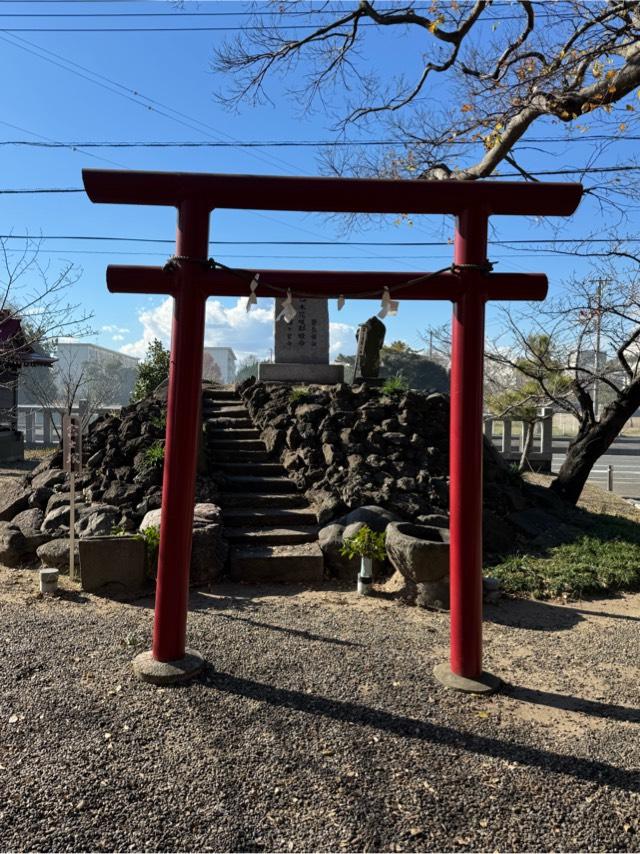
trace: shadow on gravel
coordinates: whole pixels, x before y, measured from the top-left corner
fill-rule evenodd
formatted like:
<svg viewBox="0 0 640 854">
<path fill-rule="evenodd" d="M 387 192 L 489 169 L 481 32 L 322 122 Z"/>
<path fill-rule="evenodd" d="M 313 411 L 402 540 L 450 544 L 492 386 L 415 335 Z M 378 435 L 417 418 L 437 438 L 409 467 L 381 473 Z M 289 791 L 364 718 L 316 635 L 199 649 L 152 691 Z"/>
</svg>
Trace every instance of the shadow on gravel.
<svg viewBox="0 0 640 854">
<path fill-rule="evenodd" d="M 360 643 L 314 634 L 310 632 L 276 625 L 242 617 L 238 617 L 228 614 L 220 613 L 216 615 L 216 619 L 222 619 L 237 622 L 241 622 L 253 626 L 266 629 L 271 631 L 284 633 L 296 636 L 304 639 L 342 646 L 351 647 L 363 647 L 364 645 Z"/>
<path fill-rule="evenodd" d="M 88 597 L 80 592 L 75 590 L 70 590 L 62 588 L 58 588 L 54 595 L 59 599 L 80 604 L 85 604 L 90 601 Z"/>
<path fill-rule="evenodd" d="M 640 617 L 627 614 L 622 614 L 610 612 L 603 612 L 577 608 L 571 608 L 572 611 L 577 614 L 583 614 L 587 616 L 602 617 L 608 619 L 615 619 L 640 622 Z M 610 599 L 614 597 L 607 597 Z"/>
<path fill-rule="evenodd" d="M 480 735 L 391 713 L 354 703 L 328 699 L 324 697 L 276 687 L 224 673 L 209 670 L 203 681 L 206 686 L 234 695 L 261 701 L 268 704 L 334 720 L 372 727 L 402 737 L 446 745 L 457 749 L 516 763 L 549 772 L 563 774 L 581 780 L 603 784 L 627 791 L 640 792 L 640 778 L 636 770 L 627 770 L 602 762 L 548 751 L 529 745 L 515 743 L 492 737 Z"/>
<path fill-rule="evenodd" d="M 592 613 L 536 600 L 512 599 L 503 599 L 499 605 L 485 605 L 484 620 L 501 625 L 512 627 L 543 631 L 569 630 L 584 619 L 581 614 Z"/>
<path fill-rule="evenodd" d="M 516 685 L 507 685 L 504 689 L 505 695 L 522 702 L 546 706 L 569 711 L 575 711 L 592 716 L 612 720 L 640 724 L 640 709 L 612 704 L 603 703 L 572 696 L 531 689 Z"/>
</svg>

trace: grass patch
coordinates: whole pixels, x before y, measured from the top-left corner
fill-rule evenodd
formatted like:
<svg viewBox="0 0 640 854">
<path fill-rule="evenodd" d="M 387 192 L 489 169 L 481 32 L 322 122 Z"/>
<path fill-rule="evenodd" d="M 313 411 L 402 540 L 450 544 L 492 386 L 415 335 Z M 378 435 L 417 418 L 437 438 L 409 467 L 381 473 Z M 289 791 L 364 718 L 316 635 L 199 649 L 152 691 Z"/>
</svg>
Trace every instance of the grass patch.
<svg viewBox="0 0 640 854">
<path fill-rule="evenodd" d="M 409 390 L 409 384 L 406 378 L 403 375 L 399 374 L 387 378 L 384 383 L 381 389 L 382 393 L 386 395 L 402 394 Z"/>
<path fill-rule="evenodd" d="M 165 450 L 164 443 L 160 440 L 156 440 L 153 444 L 146 449 L 143 454 L 143 460 L 141 468 L 145 470 L 155 469 L 163 466 Z"/>
<path fill-rule="evenodd" d="M 628 591 L 640 589 L 640 524 L 620 517 L 598 516 L 584 534 L 572 541 L 555 546 L 540 554 L 521 554 L 510 556 L 490 569 L 490 574 L 500 579 L 505 591 L 517 595 L 530 595 L 541 599 L 561 597 L 576 598 L 619 591 Z"/>
<path fill-rule="evenodd" d="M 291 403 L 295 403 L 300 402 L 306 399 L 309 394 L 310 390 L 308 386 L 298 386 L 291 390 L 289 399 Z"/>
</svg>

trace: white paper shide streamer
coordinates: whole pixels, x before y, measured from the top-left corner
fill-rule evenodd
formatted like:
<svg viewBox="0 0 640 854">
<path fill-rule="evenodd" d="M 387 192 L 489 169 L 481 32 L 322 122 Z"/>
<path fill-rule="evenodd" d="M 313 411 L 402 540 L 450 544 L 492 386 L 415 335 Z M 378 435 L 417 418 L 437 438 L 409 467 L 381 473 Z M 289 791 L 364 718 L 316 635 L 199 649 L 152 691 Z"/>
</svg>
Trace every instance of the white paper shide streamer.
<svg viewBox="0 0 640 854">
<path fill-rule="evenodd" d="M 251 292 L 248 298 L 246 306 L 246 311 L 249 312 L 252 305 L 257 305 L 257 297 L 255 292 L 257 288 L 259 281 L 259 273 L 255 275 L 250 284 L 250 290 Z"/>
<path fill-rule="evenodd" d="M 388 315 L 393 316 L 397 315 L 399 306 L 399 302 L 391 299 L 389 288 L 384 287 L 381 303 L 381 309 L 378 313 L 378 318 L 383 318 Z"/>
<path fill-rule="evenodd" d="M 343 294 L 340 294 L 338 299 L 337 302 L 337 309 L 340 311 L 344 307 L 345 303 L 345 298 Z"/>
<path fill-rule="evenodd" d="M 278 321 L 282 319 L 289 324 L 294 319 L 297 314 L 297 312 L 293 305 L 293 297 L 290 289 L 288 289 L 286 299 L 284 300 L 282 309 L 276 320 Z"/>
</svg>

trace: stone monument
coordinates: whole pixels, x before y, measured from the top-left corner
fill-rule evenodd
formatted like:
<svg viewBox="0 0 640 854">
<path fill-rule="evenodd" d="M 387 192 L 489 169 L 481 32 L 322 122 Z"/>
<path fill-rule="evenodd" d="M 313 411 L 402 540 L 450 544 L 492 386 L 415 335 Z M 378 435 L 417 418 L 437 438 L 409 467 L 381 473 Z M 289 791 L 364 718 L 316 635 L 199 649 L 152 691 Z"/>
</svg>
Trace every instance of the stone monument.
<svg viewBox="0 0 640 854">
<path fill-rule="evenodd" d="M 275 361 L 271 363 L 260 363 L 259 368 L 259 379 L 268 382 L 301 382 L 323 384 L 336 384 L 344 381 L 344 365 L 329 364 L 329 322 L 328 301 L 324 299 L 293 298 L 293 306 L 296 312 L 290 323 L 282 319 L 277 319 L 283 309 L 284 298 L 277 298 L 275 302 Z"/>
<path fill-rule="evenodd" d="M 383 345 L 387 327 L 374 315 L 358 327 L 357 338 L 357 351 L 354 372 L 354 382 L 378 380 L 380 368 L 380 352 Z"/>
</svg>

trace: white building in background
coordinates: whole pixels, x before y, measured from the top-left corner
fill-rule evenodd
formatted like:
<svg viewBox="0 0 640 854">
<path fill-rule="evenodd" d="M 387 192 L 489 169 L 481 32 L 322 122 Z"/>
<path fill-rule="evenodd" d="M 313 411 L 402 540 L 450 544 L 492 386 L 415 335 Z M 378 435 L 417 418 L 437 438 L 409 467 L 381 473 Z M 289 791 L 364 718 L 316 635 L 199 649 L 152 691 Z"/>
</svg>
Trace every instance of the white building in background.
<svg viewBox="0 0 640 854">
<path fill-rule="evenodd" d="M 106 367 L 116 365 L 120 368 L 129 369 L 127 381 L 114 382 L 114 399 L 108 402 L 117 405 L 124 405 L 128 403 L 135 379 L 135 372 L 139 362 L 138 358 L 92 343 L 63 338 L 58 340 L 56 355 L 57 362 L 52 368 L 56 382 L 68 383 L 86 374 L 89 366 Z M 83 397 L 86 391 L 81 381 L 78 396 Z"/>
<path fill-rule="evenodd" d="M 236 357 L 232 349 L 227 347 L 205 347 L 203 361 L 203 378 L 220 382 L 224 384 L 229 384 L 233 382 L 235 378 L 236 368 Z M 217 366 L 218 371 L 213 365 Z"/>
<path fill-rule="evenodd" d="M 85 398 L 101 397 L 101 405 L 117 407 L 127 404 L 136 379 L 138 362 L 137 358 L 92 343 L 63 338 L 58 340 L 53 356 L 56 360 L 51 368 L 34 368 L 31 374 L 22 376 L 19 388 L 19 404 L 24 406 L 49 407 L 64 403 L 72 392 L 76 401 Z"/>
</svg>

